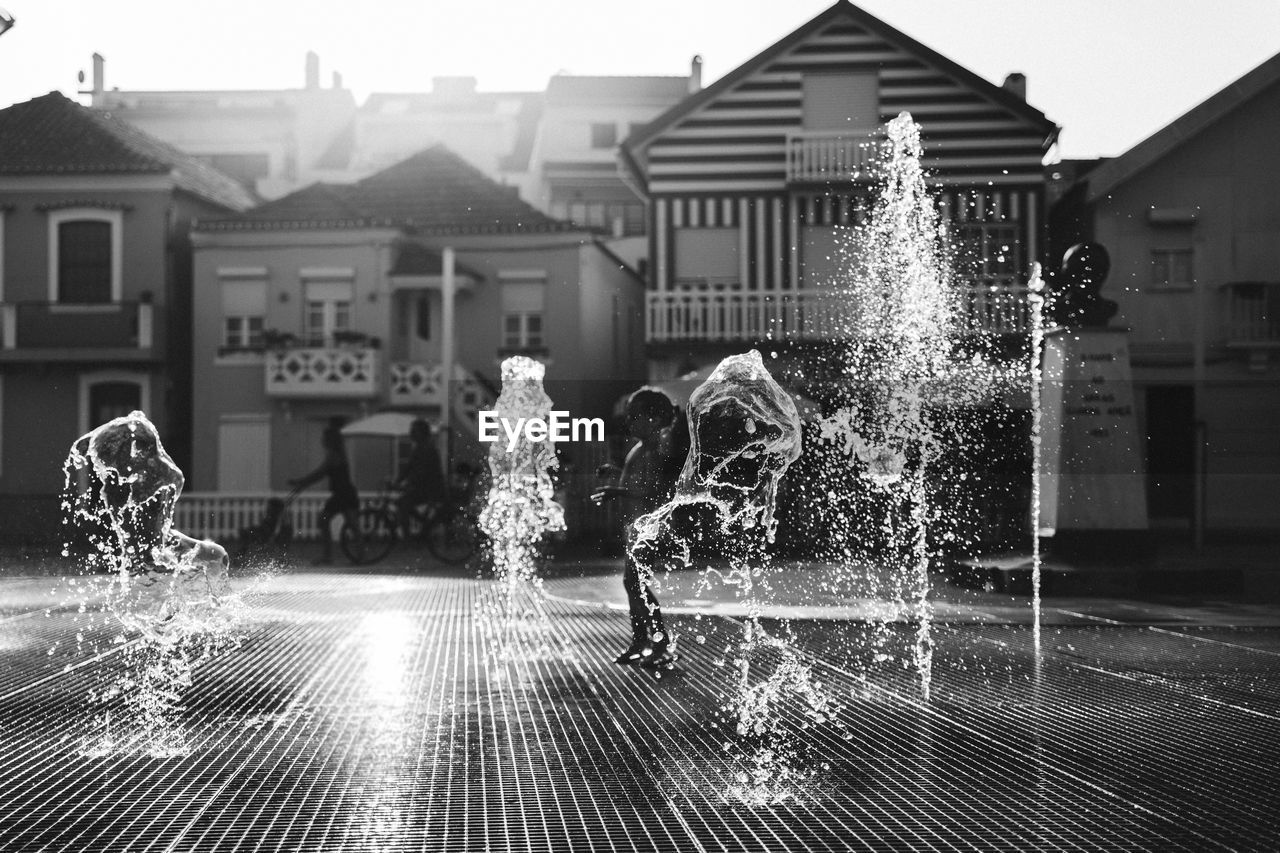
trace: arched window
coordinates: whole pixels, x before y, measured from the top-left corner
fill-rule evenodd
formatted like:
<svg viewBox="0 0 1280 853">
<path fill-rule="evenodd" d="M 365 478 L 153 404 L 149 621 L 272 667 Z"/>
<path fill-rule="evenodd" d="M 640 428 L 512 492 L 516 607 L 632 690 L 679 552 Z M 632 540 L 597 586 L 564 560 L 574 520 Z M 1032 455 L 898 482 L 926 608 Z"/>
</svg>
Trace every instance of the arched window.
<svg viewBox="0 0 1280 853">
<path fill-rule="evenodd" d="M 149 415 L 151 406 L 149 377 L 145 374 L 125 371 L 105 371 L 81 375 L 79 392 L 80 412 L 80 433 L 83 434 L 112 419 L 125 415 L 134 410 L 141 410 Z"/>
<path fill-rule="evenodd" d="M 116 302 L 121 298 L 122 244 L 122 211 L 88 208 L 74 208 L 50 212 L 49 220 L 49 301 L 72 304 L 96 304 Z"/>
</svg>

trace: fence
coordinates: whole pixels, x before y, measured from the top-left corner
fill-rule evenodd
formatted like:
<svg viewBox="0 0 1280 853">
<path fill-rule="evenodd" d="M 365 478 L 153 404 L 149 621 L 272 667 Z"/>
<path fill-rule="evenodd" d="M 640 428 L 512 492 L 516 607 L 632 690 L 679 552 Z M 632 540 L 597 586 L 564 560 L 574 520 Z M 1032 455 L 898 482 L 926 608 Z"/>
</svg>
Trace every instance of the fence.
<svg viewBox="0 0 1280 853">
<path fill-rule="evenodd" d="M 174 528 L 190 536 L 224 542 L 234 541 L 242 529 L 254 526 L 261 522 L 269 499 L 281 495 L 269 492 L 183 492 L 175 509 Z M 567 531 L 570 538 L 597 537 L 610 534 L 619 522 L 609 507 L 597 507 L 588 500 L 596 486 L 595 469 L 610 460 L 607 445 L 582 443 L 576 446 L 574 468 L 567 479 L 564 496 Z M 298 496 L 287 509 L 295 540 L 313 540 L 317 538 L 318 517 L 328 495 L 322 491 Z M 379 496 L 375 493 L 363 493 L 360 498 L 364 506 L 373 503 Z"/>
<path fill-rule="evenodd" d="M 280 495 L 268 492 L 187 492 L 182 494 L 175 509 L 174 528 L 196 538 L 209 538 L 217 541 L 234 540 L 242 529 L 256 525 L 263 519 L 268 499 Z M 295 538 L 304 539 L 317 539 L 318 516 L 328 496 L 323 492 L 298 496 L 287 509 Z M 362 503 L 373 499 L 374 495 L 362 495 Z"/>
</svg>

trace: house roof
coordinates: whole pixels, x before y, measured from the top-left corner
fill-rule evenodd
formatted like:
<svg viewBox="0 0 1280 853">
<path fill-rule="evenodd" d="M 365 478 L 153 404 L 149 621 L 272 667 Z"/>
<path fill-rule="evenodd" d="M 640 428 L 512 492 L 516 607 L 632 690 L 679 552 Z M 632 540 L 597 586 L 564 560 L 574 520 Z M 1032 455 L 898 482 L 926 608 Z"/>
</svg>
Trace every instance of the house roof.
<svg viewBox="0 0 1280 853">
<path fill-rule="evenodd" d="M 686 116 L 701 108 L 835 20 L 848 19 L 948 74 L 1035 125 L 1040 126 L 1047 135 L 1055 134 L 1058 127 L 1040 111 L 1029 105 L 1025 100 L 956 63 L 845 0 L 837 0 L 834 4 L 765 50 L 714 83 L 689 96 L 652 120 L 621 143 L 625 155 L 634 162 L 634 149 L 644 145 Z"/>
<path fill-rule="evenodd" d="M 0 111 L 0 174 L 12 175 L 89 174 L 173 174 L 178 188 L 229 210 L 238 211 L 251 207 L 257 201 L 240 183 L 212 167 L 108 113 L 81 106 L 55 91 Z"/>
<path fill-rule="evenodd" d="M 318 183 L 262 205 L 235 220 L 201 223 L 204 230 L 259 230 L 266 228 L 372 227 L 377 226 L 406 227 L 420 233 L 542 233 L 584 230 L 577 226 L 547 216 L 519 198 L 515 188 L 500 185 L 439 143 L 352 185 Z"/>
<path fill-rule="evenodd" d="M 1131 148 L 1123 154 L 1102 164 L 1087 177 L 1088 184 L 1087 201 L 1092 202 L 1105 196 L 1123 183 L 1161 159 L 1174 149 L 1214 124 L 1261 92 L 1280 82 L 1280 53 L 1272 57 Z"/>
</svg>

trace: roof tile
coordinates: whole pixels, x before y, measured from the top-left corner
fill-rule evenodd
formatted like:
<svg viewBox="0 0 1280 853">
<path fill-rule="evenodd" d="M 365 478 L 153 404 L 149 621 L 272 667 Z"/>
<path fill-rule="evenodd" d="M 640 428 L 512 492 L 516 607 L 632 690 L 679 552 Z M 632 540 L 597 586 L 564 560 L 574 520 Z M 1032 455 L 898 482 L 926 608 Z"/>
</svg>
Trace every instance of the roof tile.
<svg viewBox="0 0 1280 853">
<path fill-rule="evenodd" d="M 146 133 L 111 114 L 81 106 L 56 91 L 0 110 L 0 174 L 15 175 L 55 174 L 174 174 L 179 188 L 230 210 L 243 210 L 253 205 L 254 197 L 235 180 L 203 162 Z"/>
</svg>

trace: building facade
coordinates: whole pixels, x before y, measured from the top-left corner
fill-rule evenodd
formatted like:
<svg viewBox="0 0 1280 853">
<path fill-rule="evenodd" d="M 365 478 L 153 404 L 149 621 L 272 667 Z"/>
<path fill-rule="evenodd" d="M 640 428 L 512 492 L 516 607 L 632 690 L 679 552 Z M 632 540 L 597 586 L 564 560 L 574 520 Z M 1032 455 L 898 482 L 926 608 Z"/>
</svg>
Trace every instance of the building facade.
<svg viewBox="0 0 1280 853">
<path fill-rule="evenodd" d="M 665 379 L 750 345 L 821 345 L 841 333 L 835 324 L 824 321 L 824 288 L 838 277 L 842 229 L 860 221 L 875 189 L 874 161 L 885 123 L 905 110 L 921 125 L 925 164 L 937 189 L 942 215 L 967 253 L 964 273 L 970 322 L 986 330 L 1026 333 L 1025 288 L 1032 263 L 1040 259 L 1044 237 L 1042 162 L 1058 129 L 1024 99 L 1025 79 L 1016 74 L 997 87 L 842 0 L 743 65 L 632 133 L 621 146 L 621 164 L 649 201 L 650 234 L 646 329 L 652 376 Z"/>
<path fill-rule="evenodd" d="M 1280 529 L 1280 363 L 1275 354 L 1280 345 L 1280 173 L 1274 168 L 1274 141 L 1280 130 L 1280 56 L 1274 57 L 1118 157 L 1098 163 L 1055 208 L 1056 245 L 1094 239 L 1109 251 L 1112 271 L 1101 293 L 1120 307 L 1113 324 L 1129 328 L 1139 428 L 1145 439 L 1148 500 L 1153 526 L 1186 529 L 1200 524 L 1211 530 Z"/>
<path fill-rule="evenodd" d="M 158 91 L 106 89 L 104 57 L 93 55 L 92 87 L 88 92 L 91 107 L 122 119 L 235 178 L 260 198 L 275 198 L 318 179 L 333 165 L 334 150 L 343 151 L 355 112 L 355 100 L 336 73 L 330 88 L 321 87 L 319 58 L 313 52 L 306 56 L 305 82 L 302 88 L 267 90 Z"/>
<path fill-rule="evenodd" d="M 189 224 L 194 217 L 224 215 L 249 207 L 252 197 L 229 177 L 113 118 L 52 93 L 0 111 L 0 271 L 0 500 L 4 500 L 5 533 L 36 536 L 55 532 L 62 463 L 74 438 L 105 421 L 138 408 L 149 414 L 174 459 L 184 466 L 190 459 L 190 364 L 191 298 Z"/>
<path fill-rule="evenodd" d="M 315 185 L 235 218 L 197 224 L 195 270 L 198 323 L 193 341 L 196 379 L 195 419 L 197 430 L 191 480 L 200 491 L 261 492 L 278 489 L 319 462 L 321 431 L 333 417 L 349 421 L 381 411 L 400 411 L 440 421 L 446 392 L 452 395 L 454 457 L 477 452 L 478 409 L 490 407 L 499 390 L 500 360 L 517 353 L 532 356 L 547 364 L 546 387 L 556 405 L 578 417 L 608 417 L 618 395 L 640 383 L 644 373 L 640 317 L 644 284 L 591 233 L 543 215 L 445 148 L 438 145 L 352 185 Z M 392 471 L 387 441 L 349 441 L 358 485 L 375 489 Z M 445 249 L 454 256 L 454 376 L 447 382 L 443 366 Z"/>
</svg>

